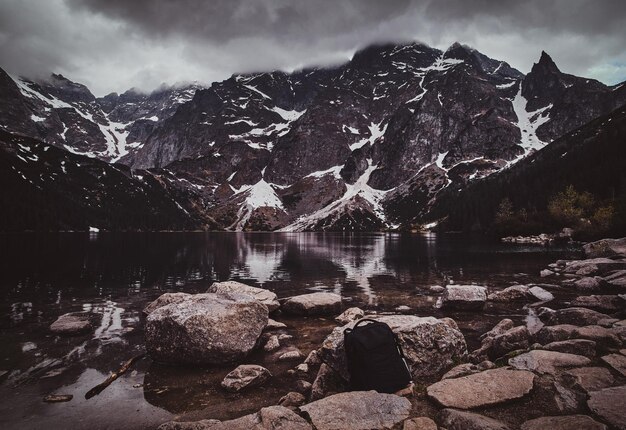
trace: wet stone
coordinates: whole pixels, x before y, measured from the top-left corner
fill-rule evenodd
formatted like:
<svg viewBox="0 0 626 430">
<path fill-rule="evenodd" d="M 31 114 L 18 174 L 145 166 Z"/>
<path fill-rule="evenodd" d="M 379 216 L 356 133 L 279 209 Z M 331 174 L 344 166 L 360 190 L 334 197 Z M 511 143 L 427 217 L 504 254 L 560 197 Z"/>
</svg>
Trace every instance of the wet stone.
<svg viewBox="0 0 626 430">
<path fill-rule="evenodd" d="M 55 321 L 51 324 L 50 329 L 53 333 L 65 336 L 73 336 L 88 333 L 92 331 L 93 327 L 90 321 L 90 314 L 83 312 L 78 312 L 76 313 L 70 313 L 62 315 Z"/>
</svg>

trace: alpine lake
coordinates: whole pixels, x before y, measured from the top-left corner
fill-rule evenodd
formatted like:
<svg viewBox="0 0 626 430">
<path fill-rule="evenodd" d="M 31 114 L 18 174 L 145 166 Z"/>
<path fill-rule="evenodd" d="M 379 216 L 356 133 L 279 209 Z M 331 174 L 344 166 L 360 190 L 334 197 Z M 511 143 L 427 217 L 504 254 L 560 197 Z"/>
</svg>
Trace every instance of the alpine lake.
<svg viewBox="0 0 626 430">
<path fill-rule="evenodd" d="M 146 356 L 98 395 L 86 400 L 85 393 L 103 381 L 124 362 L 144 351 L 142 308 L 165 292 L 202 293 L 215 281 L 235 280 L 274 291 L 280 299 L 321 290 L 341 294 L 345 307 L 358 306 L 370 313 L 400 313 L 422 316 L 453 317 L 467 340 L 469 352 L 481 345 L 478 338 L 503 318 L 511 318 L 514 322 L 532 324 L 532 314 L 527 307 L 488 303 L 482 312 L 444 312 L 435 306 L 440 293 L 432 293 L 430 286 L 454 283 L 486 285 L 490 292 L 516 284 L 542 283 L 539 271 L 558 259 L 580 257 L 581 249 L 575 246 L 548 247 L 532 245 L 506 244 L 458 234 L 360 233 L 100 233 L 0 234 L 1 253 L 0 270 L 0 428 L 7 429 L 131 429 L 154 428 L 169 420 L 193 421 L 209 418 L 232 419 L 277 403 L 290 389 L 295 378 L 287 373 L 300 362 L 277 362 L 261 350 L 253 353 L 244 362 L 263 365 L 274 375 L 265 385 L 236 394 L 228 393 L 219 386 L 223 377 L 235 367 L 173 367 L 156 363 Z M 278 314 L 271 317 L 288 325 L 283 333 L 292 336 L 290 343 L 306 354 L 320 345 L 337 324 L 332 317 L 295 318 Z M 93 333 L 74 337 L 59 337 L 50 332 L 49 327 L 61 314 L 87 310 L 102 315 Z M 52 394 L 72 394 L 72 401 L 46 404 L 42 398 Z M 565 293 L 556 298 L 556 303 L 569 299 Z"/>
</svg>

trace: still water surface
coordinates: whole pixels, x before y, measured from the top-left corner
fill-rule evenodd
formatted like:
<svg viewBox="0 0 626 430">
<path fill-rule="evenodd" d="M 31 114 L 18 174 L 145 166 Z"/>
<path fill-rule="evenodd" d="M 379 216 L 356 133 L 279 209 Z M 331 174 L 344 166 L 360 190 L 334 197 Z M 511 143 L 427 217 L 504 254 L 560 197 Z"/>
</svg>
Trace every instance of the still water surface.
<svg viewBox="0 0 626 430">
<path fill-rule="evenodd" d="M 497 290 L 517 282 L 539 281 L 538 271 L 556 259 L 576 255 L 576 249 L 505 245 L 458 235 L 374 233 L 343 234 L 329 233 L 69 233 L 0 235 L 0 346 L 0 371 L 9 371 L 0 380 L 0 428 L 149 428 L 171 419 L 232 418 L 274 403 L 291 388 L 286 370 L 298 363 L 278 364 L 272 356 L 255 353 L 248 360 L 267 366 L 275 376 L 268 385 L 243 394 L 224 394 L 218 383 L 231 368 L 181 369 L 162 366 L 145 359 L 96 398 L 84 400 L 84 392 L 103 380 L 124 361 L 143 350 L 141 308 L 161 294 L 169 291 L 204 292 L 212 282 L 233 279 L 275 291 L 280 298 L 315 291 L 331 291 L 341 294 L 348 303 L 379 312 L 392 311 L 399 306 L 408 306 L 411 314 L 443 316 L 432 307 L 437 298 L 427 287 L 447 283 L 478 283 Z M 101 314 L 103 319 L 92 335 L 75 338 L 59 338 L 50 334 L 47 327 L 62 313 L 85 310 Z M 306 353 L 315 348 L 334 325 L 331 318 L 297 320 L 277 317 L 289 325 L 285 333 L 294 336 L 293 345 Z M 468 339 L 504 316 L 524 318 L 495 309 L 487 309 L 483 315 L 454 315 Z M 71 402 L 59 404 L 44 404 L 41 398 L 50 393 L 75 395 Z"/>
</svg>

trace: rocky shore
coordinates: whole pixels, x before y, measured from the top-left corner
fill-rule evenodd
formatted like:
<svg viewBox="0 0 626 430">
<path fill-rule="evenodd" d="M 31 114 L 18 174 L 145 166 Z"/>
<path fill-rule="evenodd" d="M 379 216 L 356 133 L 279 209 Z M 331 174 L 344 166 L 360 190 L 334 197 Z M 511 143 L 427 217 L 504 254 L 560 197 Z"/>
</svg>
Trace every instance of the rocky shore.
<svg viewBox="0 0 626 430">
<path fill-rule="evenodd" d="M 485 306 L 507 306 L 526 316 L 523 323 L 506 317 L 479 334 L 479 344 L 468 348 L 467 334 L 453 318 L 411 314 L 410 309 L 391 313 L 375 313 L 347 305 L 338 294 L 312 293 L 279 300 L 273 292 L 235 282 L 215 283 L 203 294 L 166 293 L 146 307 L 145 339 L 147 352 L 154 361 L 175 365 L 219 365 L 231 368 L 218 388 L 242 396 L 260 389 L 272 378 L 287 377 L 284 393 L 278 404 L 232 420 L 173 421 L 160 425 L 159 430 L 184 429 L 450 429 L 626 429 L 626 239 L 598 241 L 584 246 L 585 259 L 556 261 L 541 270 L 542 284 L 514 284 L 499 290 L 487 285 L 444 285 L 432 289 L 439 295 L 432 312 L 469 313 L 478 321 Z M 407 357 L 414 384 L 395 394 L 349 391 L 342 332 L 364 316 L 386 322 L 397 335 Z M 314 318 L 332 315 L 338 324 L 322 343 L 308 351 L 296 348 L 284 322 L 292 318 Z M 289 363 L 288 375 L 278 375 L 245 360 L 254 352 L 268 355 L 272 360 Z M 89 329 L 87 316 L 71 315 L 52 325 L 53 330 L 71 335 L 75 323 L 77 333 Z"/>
</svg>

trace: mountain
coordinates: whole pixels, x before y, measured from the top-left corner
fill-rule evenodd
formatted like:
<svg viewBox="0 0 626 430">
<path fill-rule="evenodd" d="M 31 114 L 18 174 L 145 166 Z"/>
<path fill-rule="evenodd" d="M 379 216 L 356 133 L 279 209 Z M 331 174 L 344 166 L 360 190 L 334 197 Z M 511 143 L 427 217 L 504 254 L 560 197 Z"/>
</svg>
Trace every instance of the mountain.
<svg viewBox="0 0 626 430">
<path fill-rule="evenodd" d="M 47 231 L 70 230 L 86 230 L 92 227 L 109 230 L 175 230 L 214 229 L 218 226 L 198 208 L 197 196 L 191 191 L 178 188 L 166 171 L 154 170 L 150 172 L 137 170 L 131 171 L 127 166 L 106 163 L 97 159 L 75 154 L 44 143 L 35 139 L 0 131 L 0 180 L 2 184 L 0 223 L 0 231 L 19 231 L 30 230 Z"/>
<path fill-rule="evenodd" d="M 176 87 L 163 87 L 150 94 L 144 94 L 132 89 L 120 95 L 113 93 L 101 98 L 96 98 L 85 85 L 73 82 L 61 75 L 53 74 L 46 80 L 33 81 L 23 78 L 13 78 L 0 69 L 0 124 L 6 131 L 23 134 L 75 153 L 111 162 L 115 162 L 132 150 L 140 147 L 155 126 L 173 114 L 178 106 L 190 100 L 200 86 L 196 84 Z"/>
<path fill-rule="evenodd" d="M 133 91 L 96 99 L 82 85 L 70 83 L 41 84 L 19 79 L 0 82 L 0 124 L 8 131 L 39 138 L 53 145 L 127 165 L 133 169 L 167 172 L 171 184 L 193 195 L 203 215 L 216 221 L 218 228 L 234 230 L 375 230 L 406 227 L 430 210 L 447 189 L 457 190 L 509 167 L 537 151 L 556 138 L 626 103 L 626 89 L 562 73 L 545 52 L 527 75 L 458 42 L 444 52 L 419 43 L 374 45 L 357 52 L 349 62 L 329 69 L 311 68 L 290 73 L 276 72 L 235 75 L 208 88 L 164 89 L 145 96 Z M 53 115 L 73 115 L 70 132 L 53 134 Z M 81 136 L 70 144 L 57 139 L 75 132 Z M 105 132 L 120 139 L 106 146 Z M 55 100 L 62 100 L 71 107 L 54 107 Z"/>
<path fill-rule="evenodd" d="M 528 213 L 538 211 L 540 215 L 545 212 L 550 199 L 570 185 L 578 190 L 591 193 L 597 200 L 612 202 L 616 210 L 614 227 L 622 233 L 626 230 L 626 144 L 626 105 L 610 113 L 600 117 L 557 139 L 546 147 L 507 169 L 459 190 L 450 188 L 445 190 L 429 213 L 423 218 L 417 217 L 416 222 L 444 220 L 447 229 L 468 231 L 478 229 L 486 230 L 492 226 L 500 204 L 505 199 L 511 202 L 513 209 L 522 209 Z"/>
</svg>

